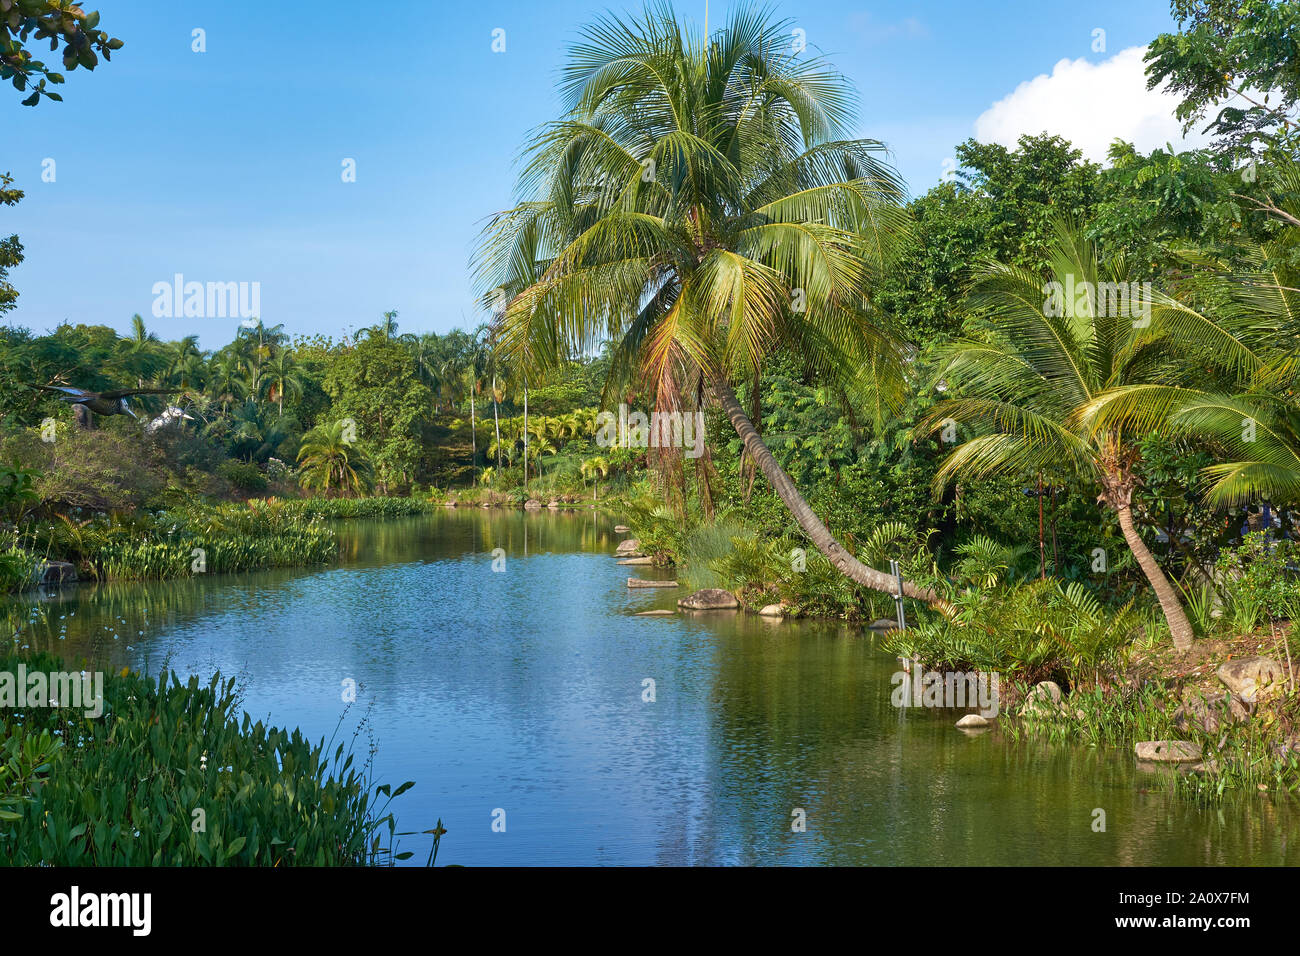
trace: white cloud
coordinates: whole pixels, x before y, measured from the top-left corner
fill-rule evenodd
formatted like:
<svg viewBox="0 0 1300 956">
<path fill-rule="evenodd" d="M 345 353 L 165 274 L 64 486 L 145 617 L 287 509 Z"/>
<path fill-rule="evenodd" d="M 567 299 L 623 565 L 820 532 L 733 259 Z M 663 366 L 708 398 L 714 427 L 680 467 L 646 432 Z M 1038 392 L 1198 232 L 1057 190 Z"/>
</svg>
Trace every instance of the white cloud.
<svg viewBox="0 0 1300 956">
<path fill-rule="evenodd" d="M 1197 148 L 1210 139 L 1195 128 L 1186 138 L 1174 113 L 1179 98 L 1161 90 L 1147 90 L 1144 69 L 1145 47 L 1132 47 L 1096 64 L 1085 59 L 1058 61 L 1050 75 L 1043 74 L 1020 84 L 1012 93 L 992 105 L 975 122 L 976 140 L 1014 147 L 1021 134 L 1037 135 L 1045 131 L 1063 136 L 1083 152 L 1087 159 L 1104 162 L 1109 146 L 1116 138 L 1132 142 L 1143 153 L 1171 142 L 1176 149 Z"/>
</svg>

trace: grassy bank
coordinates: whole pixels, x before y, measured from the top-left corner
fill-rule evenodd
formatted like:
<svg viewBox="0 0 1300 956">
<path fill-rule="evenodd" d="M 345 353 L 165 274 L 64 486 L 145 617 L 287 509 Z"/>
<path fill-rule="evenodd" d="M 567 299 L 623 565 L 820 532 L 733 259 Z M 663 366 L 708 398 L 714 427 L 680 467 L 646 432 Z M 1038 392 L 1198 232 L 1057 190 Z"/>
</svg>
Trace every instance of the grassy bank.
<svg viewBox="0 0 1300 956">
<path fill-rule="evenodd" d="M 81 579 L 110 580 L 171 579 L 196 575 L 330 564 L 337 558 L 337 538 L 328 521 L 396 517 L 428 512 L 439 505 L 434 499 L 402 498 L 266 500 L 256 498 L 240 504 L 202 504 L 156 512 L 119 513 L 81 518 L 60 517 L 49 521 L 28 520 L 10 534 L 10 550 L 0 553 L 0 591 L 15 591 L 32 585 L 37 564 L 46 559 L 74 563 Z"/>
</svg>

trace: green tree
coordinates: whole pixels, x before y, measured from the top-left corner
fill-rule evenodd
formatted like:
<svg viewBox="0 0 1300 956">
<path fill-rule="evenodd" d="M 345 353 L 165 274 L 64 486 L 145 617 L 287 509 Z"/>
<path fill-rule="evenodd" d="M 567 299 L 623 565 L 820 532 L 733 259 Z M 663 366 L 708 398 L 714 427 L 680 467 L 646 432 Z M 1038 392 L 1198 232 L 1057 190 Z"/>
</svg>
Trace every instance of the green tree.
<svg viewBox="0 0 1300 956">
<path fill-rule="evenodd" d="M 8 281 L 8 269 L 18 266 L 24 259 L 23 247 L 17 235 L 12 235 L 7 238 L 0 238 L 0 316 L 14 308 L 19 294 Z M 24 191 L 12 187 L 14 180 L 9 173 L 0 174 L 0 206 L 16 206 L 24 197 Z"/>
<path fill-rule="evenodd" d="M 305 376 L 289 350 L 282 350 L 267 362 L 265 371 L 270 383 L 270 398 L 278 403 L 279 412 L 283 415 L 286 393 L 296 398 L 303 394 L 305 383 Z"/>
<path fill-rule="evenodd" d="M 790 49 L 788 25 L 745 6 L 725 26 L 708 38 L 690 37 L 666 6 L 654 6 L 633 22 L 610 16 L 598 21 L 572 50 L 560 89 L 572 109 L 534 138 L 520 184 L 527 201 L 492 218 L 480 249 L 478 276 L 487 299 L 509 298 L 500 326 L 502 349 L 526 368 L 552 367 L 615 340 L 614 374 L 640 379 L 663 409 L 676 408 L 694 380 L 706 382 L 754 460 L 809 537 L 845 575 L 871 588 L 892 592 L 893 578 L 863 564 L 833 537 L 773 457 L 734 394 L 732 379 L 753 380 L 773 347 L 792 344 L 828 381 L 865 371 L 878 377 L 871 385 L 897 402 L 902 394 L 902 367 L 900 349 L 871 322 L 864 298 L 906 228 L 898 178 L 878 157 L 880 143 L 850 138 L 854 122 L 851 88 L 820 58 L 804 58 Z M 908 582 L 908 596 L 932 601 L 934 593 Z"/>
<path fill-rule="evenodd" d="M 410 352 L 404 344 L 381 333 L 374 333 L 339 353 L 325 374 L 323 386 L 333 401 L 331 414 L 340 419 L 352 419 L 356 424 L 359 447 L 373 465 L 379 485 L 386 492 L 396 486 L 408 485 L 415 480 L 423 452 L 421 431 L 428 424 L 433 397 L 429 389 L 416 378 Z"/>
<path fill-rule="evenodd" d="M 0 0 L 0 81 L 10 82 L 19 93 L 30 90 L 30 95 L 22 101 L 24 105 L 35 106 L 43 96 L 61 102 L 62 96 L 48 87 L 65 83 L 63 75 L 53 71 L 42 61 L 34 59 L 27 46 L 30 41 L 47 42 L 52 53 L 63 43 L 62 66 L 70 72 L 81 67 L 93 72 L 101 56 L 106 61 L 111 61 L 111 53 L 125 45 L 99 28 L 100 16 L 98 12 L 85 12 L 78 0 Z"/>
<path fill-rule="evenodd" d="M 244 375 L 244 367 L 239 355 L 232 347 L 228 346 L 215 356 L 208 375 L 210 395 L 221 403 L 223 410 L 228 410 L 231 404 L 241 400 L 250 394 L 249 384 Z"/>
<path fill-rule="evenodd" d="M 398 325 L 397 319 L 399 315 L 398 310 L 390 310 L 383 313 L 380 322 L 368 330 L 386 340 L 396 338 Z"/>
<path fill-rule="evenodd" d="M 1217 108 L 1208 127 L 1230 151 L 1243 155 L 1257 141 L 1299 143 L 1296 110 L 1300 94 L 1300 6 L 1290 0 L 1171 0 L 1171 10 L 1180 32 L 1159 35 L 1150 45 L 1146 56 L 1149 89 L 1166 84 L 1169 90 L 1183 97 L 1175 113 L 1189 130 Z"/>
<path fill-rule="evenodd" d="M 301 467 L 299 478 L 304 487 L 328 493 L 337 491 L 345 495 L 360 496 L 370 489 L 372 482 L 372 469 L 369 461 L 360 448 L 350 442 L 346 422 L 340 421 L 317 426 L 305 435 L 297 457 Z"/>
<path fill-rule="evenodd" d="M 975 435 L 957 446 L 940 468 L 935 480 L 941 486 L 958 475 L 1033 474 L 1065 466 L 1094 479 L 1100 487 L 1099 500 L 1116 514 L 1124 538 L 1157 597 L 1179 652 L 1189 649 L 1194 633 L 1175 591 L 1136 528 L 1133 516 L 1134 494 L 1140 483 L 1140 453 L 1132 433 L 1116 424 L 1098 429 L 1088 416 L 1095 403 L 1110 391 L 1166 381 L 1176 347 L 1174 332 L 1223 341 L 1222 329 L 1153 289 L 1147 305 L 1128 297 L 1128 305 L 1101 290 L 1133 289 L 1125 260 L 1103 256 L 1073 228 L 1059 223 L 1048 284 L 1031 270 L 991 261 L 979 269 L 970 301 L 975 337 L 945 347 L 943 375 L 956 395 L 934 406 L 925 422 L 930 431 L 961 424 L 975 430 Z"/>
<path fill-rule="evenodd" d="M 1139 430 L 1159 429 L 1180 437 L 1193 436 L 1210 445 L 1220 460 L 1204 468 L 1210 502 L 1221 505 L 1242 505 L 1263 498 L 1284 506 L 1300 503 L 1300 278 L 1300 226 L 1286 226 L 1273 241 L 1248 245 L 1235 260 L 1226 261 L 1188 252 L 1189 264 L 1199 269 L 1201 280 L 1182 305 L 1186 314 L 1199 320 L 1186 325 L 1181 347 L 1185 372 L 1180 380 L 1134 384 L 1093 400 L 1088 417 L 1096 428 L 1123 427 Z M 1300 170 L 1291 164 L 1284 173 L 1293 186 L 1277 210 L 1288 221 L 1300 222 Z M 1197 293 L 1211 304 L 1208 310 L 1198 311 L 1194 305 Z"/>
<path fill-rule="evenodd" d="M 126 375 L 135 378 L 137 385 L 143 385 L 145 379 L 152 379 L 168 365 L 168 351 L 153 332 L 149 332 L 144 321 L 140 315 L 136 314 L 132 318 L 131 334 L 120 341 L 120 351 L 119 366 Z"/>
<path fill-rule="evenodd" d="M 601 455 L 582 461 L 580 468 L 580 473 L 584 479 L 590 478 L 593 482 L 593 500 L 598 500 L 598 491 L 599 481 L 609 475 L 610 465 L 607 459 Z"/>
</svg>

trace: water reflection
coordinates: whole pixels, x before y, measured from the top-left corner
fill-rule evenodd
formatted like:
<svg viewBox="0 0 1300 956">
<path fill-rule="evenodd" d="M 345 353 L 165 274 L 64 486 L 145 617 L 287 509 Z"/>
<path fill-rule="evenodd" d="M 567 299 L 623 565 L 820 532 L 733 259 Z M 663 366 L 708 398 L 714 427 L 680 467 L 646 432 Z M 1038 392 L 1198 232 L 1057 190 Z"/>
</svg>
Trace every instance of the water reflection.
<svg viewBox="0 0 1300 956">
<path fill-rule="evenodd" d="M 892 708 L 890 677 L 897 665 L 871 634 L 828 624 L 773 622 L 735 613 L 641 619 L 635 611 L 675 606 L 676 591 L 626 589 L 627 575 L 656 576 L 654 569 L 617 566 L 612 522 L 595 514 L 451 509 L 427 517 L 340 525 L 345 562 L 337 568 L 146 584 L 89 586 L 4 608 L 27 642 L 77 661 L 243 675 L 249 712 L 328 737 L 342 714 L 341 681 L 357 680 L 361 707 L 345 718 L 354 724 L 367 706 L 377 743 L 376 769 L 383 779 L 418 781 L 397 803 L 400 830 L 426 830 L 441 815 L 448 829 L 440 859 L 469 864 L 650 863 L 1007 864 L 1296 864 L 1294 805 L 1253 799 L 1247 809 L 1202 810 L 1171 797 L 1125 753 L 1007 743 L 996 731 L 971 738 L 954 729 L 951 714 Z M 806 811 L 807 832 L 790 832 L 794 808 Z M 418 863 L 428 853 L 422 837 L 405 841 Z M 1093 809 L 1107 812 L 1107 832 L 1092 832 Z M 506 811 L 506 833 L 490 829 L 496 809 Z M 641 699 L 646 677 L 655 680 L 656 702 Z M 504 570 L 493 571 L 493 550 L 504 552 Z"/>
</svg>

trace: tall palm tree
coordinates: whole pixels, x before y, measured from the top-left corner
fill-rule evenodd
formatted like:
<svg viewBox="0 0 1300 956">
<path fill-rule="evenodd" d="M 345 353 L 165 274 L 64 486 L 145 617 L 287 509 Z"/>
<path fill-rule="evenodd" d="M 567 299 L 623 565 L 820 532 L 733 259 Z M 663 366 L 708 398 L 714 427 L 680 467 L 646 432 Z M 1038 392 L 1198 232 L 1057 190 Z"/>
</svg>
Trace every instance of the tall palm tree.
<svg viewBox="0 0 1300 956">
<path fill-rule="evenodd" d="M 442 390 L 441 376 L 445 350 L 441 337 L 434 333 L 427 333 L 417 336 L 402 336 L 411 352 L 418 380 L 429 388 L 435 399 L 435 412 L 440 410 L 439 402 L 436 397 L 440 395 Z"/>
<path fill-rule="evenodd" d="M 512 371 L 497 346 L 496 337 L 496 325 L 488 324 L 486 333 L 485 378 L 490 378 L 490 387 L 493 406 L 497 472 L 501 471 L 501 462 L 500 451 L 502 447 L 500 420 L 500 405 L 505 399 L 505 383 Z"/>
<path fill-rule="evenodd" d="M 480 393 L 485 384 L 485 376 L 489 366 L 490 340 L 490 326 L 482 323 L 472 334 L 467 347 L 467 374 L 469 378 L 469 389 L 471 413 L 471 431 L 473 463 L 477 467 L 476 395 Z"/>
<path fill-rule="evenodd" d="M 270 383 L 271 397 L 278 402 L 279 413 L 283 416 L 285 395 L 288 393 L 296 397 L 301 396 L 305 382 L 304 374 L 290 351 L 282 350 L 268 361 L 265 371 Z"/>
<path fill-rule="evenodd" d="M 524 201 L 489 221 L 476 261 L 484 301 L 507 299 L 498 327 L 502 349 L 525 370 L 544 369 L 613 341 L 614 377 L 639 379 L 665 412 L 679 407 L 691 382 L 706 381 L 751 455 L 809 538 L 845 575 L 871 588 L 892 593 L 895 579 L 862 563 L 833 537 L 771 454 L 732 390 L 732 380 L 754 381 L 772 350 L 792 346 L 822 380 L 846 379 L 864 368 L 882 373 L 876 385 L 896 405 L 902 394 L 901 348 L 870 321 L 867 293 L 906 230 L 901 183 L 880 157 L 881 143 L 851 138 L 855 121 L 851 88 L 820 58 L 803 56 L 791 46 L 789 24 L 746 6 L 736 11 L 727 25 L 706 38 L 690 34 L 663 4 L 628 22 L 611 15 L 597 21 L 572 50 L 560 86 L 569 111 L 533 138 L 519 184 Z M 935 593 L 907 583 L 907 595 L 932 602 Z"/>
<path fill-rule="evenodd" d="M 1159 600 L 1177 650 L 1187 650 L 1194 634 L 1176 592 L 1135 527 L 1131 499 L 1140 482 L 1135 433 L 1119 424 L 1096 428 L 1088 416 L 1100 397 L 1167 379 L 1176 365 L 1177 333 L 1222 342 L 1222 332 L 1166 295 L 1138 287 L 1139 301 L 1120 309 L 1118 296 L 1087 295 L 1087 289 L 1134 289 L 1124 261 L 1104 258 L 1069 224 L 1059 223 L 1050 256 L 1050 286 L 1034 271 L 992 261 L 976 267 L 969 303 L 973 325 L 982 335 L 941 349 L 941 374 L 954 396 L 935 405 L 921 428 L 938 430 L 950 422 L 972 428 L 976 435 L 957 446 L 941 465 L 935 483 L 941 487 L 958 476 L 1031 473 L 1066 467 L 1099 483 L 1099 501 L 1115 512 L 1125 540 Z M 1080 294 L 1063 300 L 1062 290 L 1079 290 Z"/>
<path fill-rule="evenodd" d="M 182 374 L 194 358 L 201 358 L 203 352 L 198 348 L 198 335 L 188 335 L 167 347 L 168 359 L 166 373 L 169 378 L 179 373 Z"/>
<path fill-rule="evenodd" d="M 222 403 L 223 411 L 228 411 L 231 404 L 251 394 L 248 382 L 244 375 L 244 363 L 235 348 L 228 346 L 213 359 L 209 381 L 209 387 L 214 398 Z"/>
<path fill-rule="evenodd" d="M 379 323 L 372 327 L 369 331 L 386 340 L 394 337 L 398 326 L 397 319 L 399 314 L 397 310 L 391 310 L 384 312 Z"/>
<path fill-rule="evenodd" d="M 153 332 L 148 331 L 145 323 L 140 314 L 132 316 L 132 332 L 120 342 L 121 356 L 120 361 L 125 371 L 136 376 L 138 386 L 143 386 L 145 379 L 152 379 L 168 365 L 168 350 Z"/>
<path fill-rule="evenodd" d="M 233 349 L 238 353 L 245 368 L 245 374 L 248 381 L 250 397 L 256 400 L 260 398 L 262 390 L 263 370 L 266 363 L 277 354 L 289 337 L 281 324 L 268 328 L 259 317 L 255 322 L 241 324 Z"/>
<path fill-rule="evenodd" d="M 207 362 L 203 352 L 198 348 L 198 335 L 189 335 L 176 342 L 164 346 L 167 357 L 167 363 L 163 376 L 163 381 L 170 385 L 180 386 L 182 397 L 177 401 L 183 401 L 193 406 L 202 396 L 202 391 L 207 383 Z"/>
</svg>

